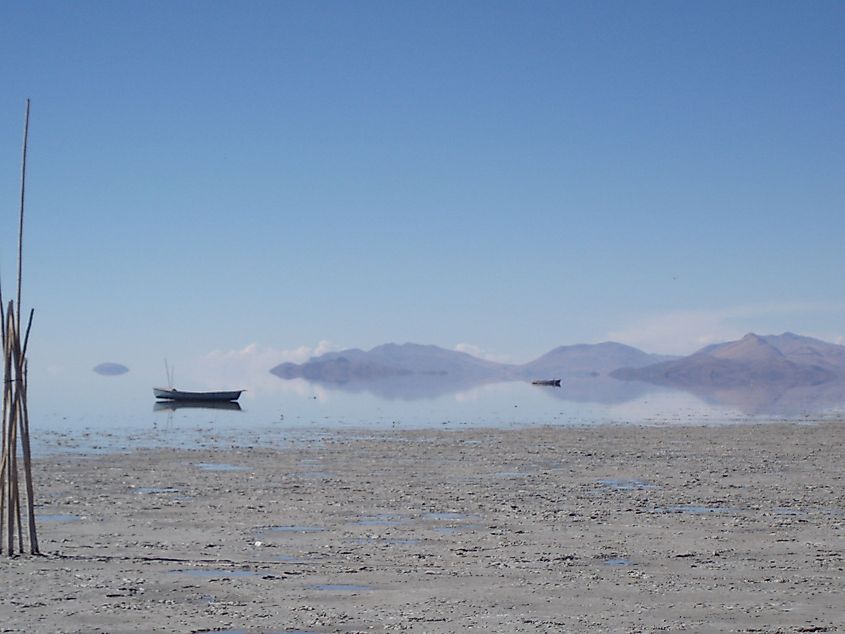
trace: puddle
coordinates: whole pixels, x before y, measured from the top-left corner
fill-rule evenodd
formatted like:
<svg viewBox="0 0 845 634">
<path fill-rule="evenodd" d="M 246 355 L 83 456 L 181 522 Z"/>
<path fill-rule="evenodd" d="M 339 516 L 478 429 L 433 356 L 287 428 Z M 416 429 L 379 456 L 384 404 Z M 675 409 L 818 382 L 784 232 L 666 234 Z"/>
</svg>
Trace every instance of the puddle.
<svg viewBox="0 0 845 634">
<path fill-rule="evenodd" d="M 526 472 L 514 471 L 501 471 L 493 474 L 494 477 L 499 478 L 521 478 L 528 477 L 530 474 Z"/>
<path fill-rule="evenodd" d="M 36 515 L 36 521 L 64 523 L 79 521 L 83 518 L 82 517 L 74 514 L 43 514 L 39 515 Z"/>
<path fill-rule="evenodd" d="M 710 506 L 686 504 L 680 505 L 675 505 L 663 508 L 656 508 L 654 512 L 663 513 L 676 513 L 699 514 L 712 514 L 735 513 L 739 510 L 730 507 Z"/>
<path fill-rule="evenodd" d="M 655 485 L 642 481 L 634 479 L 604 479 L 597 482 L 613 490 L 623 491 L 640 490 L 644 490 L 657 488 Z"/>
<path fill-rule="evenodd" d="M 193 568 L 195 569 L 179 569 L 168 571 L 172 574 L 183 574 L 187 576 L 209 578 L 234 577 L 247 577 L 256 576 L 257 573 L 249 570 L 231 569 Z"/>
<path fill-rule="evenodd" d="M 353 543 L 362 544 L 379 544 L 402 545 L 415 545 L 420 543 L 420 539 L 408 538 L 384 538 L 375 536 L 373 537 L 369 537 L 355 538 L 351 540 Z"/>
<path fill-rule="evenodd" d="M 309 589 L 322 591 L 335 592 L 363 592 L 372 590 L 371 586 L 358 584 L 318 584 L 316 585 L 307 586 Z"/>
<path fill-rule="evenodd" d="M 398 526 L 404 523 L 404 519 L 400 516 L 387 514 L 380 514 L 376 515 L 368 516 L 363 517 L 353 524 L 360 526 L 381 526 L 383 527 Z"/>
<path fill-rule="evenodd" d="M 283 555 L 277 555 L 273 557 L 274 560 L 285 563 L 297 564 L 301 564 L 306 563 L 302 557 L 298 557 L 291 555 Z"/>
<path fill-rule="evenodd" d="M 225 463 L 196 463 L 194 466 L 202 470 L 209 471 L 221 471 L 225 472 L 242 471 L 248 470 L 248 467 Z"/>
<path fill-rule="evenodd" d="M 613 567 L 620 567 L 632 565 L 633 562 L 631 560 L 624 558 L 611 558 L 604 561 L 605 565 Z"/>
<path fill-rule="evenodd" d="M 465 514 L 457 512 L 436 512 L 434 513 L 427 513 L 424 517 L 425 519 L 441 521 L 466 521 L 468 518 Z"/>
<path fill-rule="evenodd" d="M 835 507 L 821 507 L 818 511 L 837 517 L 841 517 L 845 516 L 845 510 Z"/>
<path fill-rule="evenodd" d="M 264 532 L 279 532 L 302 533 L 322 532 L 327 530 L 326 528 L 313 526 L 292 525 L 290 526 L 272 526 L 264 529 Z"/>
<path fill-rule="evenodd" d="M 442 527 L 434 528 L 433 531 L 440 534 L 445 535 L 467 532 L 475 531 L 483 529 L 483 527 L 479 525 L 467 524 L 462 526 L 454 527 Z"/>
<path fill-rule="evenodd" d="M 137 487 L 133 489 L 133 493 L 140 494 L 164 494 L 179 493 L 178 489 L 171 487 Z"/>
</svg>

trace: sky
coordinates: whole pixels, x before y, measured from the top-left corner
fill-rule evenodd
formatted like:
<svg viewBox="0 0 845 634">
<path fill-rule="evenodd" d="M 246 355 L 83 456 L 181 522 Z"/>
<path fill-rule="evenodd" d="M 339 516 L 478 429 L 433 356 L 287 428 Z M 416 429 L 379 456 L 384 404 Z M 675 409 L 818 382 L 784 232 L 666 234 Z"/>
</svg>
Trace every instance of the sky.
<svg viewBox="0 0 845 634">
<path fill-rule="evenodd" d="M 0 274 L 7 299 L 13 286 L 24 100 L 32 99 L 27 191 L 23 305 L 36 308 L 30 363 L 46 368 L 114 361 L 134 366 L 210 358 L 246 357 L 269 366 L 324 350 L 408 341 L 435 344 L 505 361 L 525 362 L 559 345 L 615 339 L 651 351 L 681 354 L 749 332 L 797 332 L 841 342 L 845 312 L 845 2 L 528 2 L 162 2 L 6 2 L 0 3 Z"/>
</svg>

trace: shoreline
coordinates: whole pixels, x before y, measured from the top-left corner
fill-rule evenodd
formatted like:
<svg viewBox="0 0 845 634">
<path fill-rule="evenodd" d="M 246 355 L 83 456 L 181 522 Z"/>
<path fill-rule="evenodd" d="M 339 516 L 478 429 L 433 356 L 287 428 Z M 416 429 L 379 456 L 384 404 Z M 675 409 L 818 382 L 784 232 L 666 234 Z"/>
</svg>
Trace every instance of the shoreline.
<svg viewBox="0 0 845 634">
<path fill-rule="evenodd" d="M 283 447 L 173 448 L 142 449 L 126 453 L 41 455 L 35 469 L 41 547 L 47 557 L 2 559 L 0 582 L 10 590 L 0 603 L 8 632 L 244 631 L 251 634 L 292 631 L 328 633 L 385 630 L 442 633 L 475 629 L 505 632 L 616 631 L 840 631 L 845 593 L 845 423 L 743 422 L 738 424 L 557 426 L 399 430 L 343 429 L 287 437 Z"/>
</svg>

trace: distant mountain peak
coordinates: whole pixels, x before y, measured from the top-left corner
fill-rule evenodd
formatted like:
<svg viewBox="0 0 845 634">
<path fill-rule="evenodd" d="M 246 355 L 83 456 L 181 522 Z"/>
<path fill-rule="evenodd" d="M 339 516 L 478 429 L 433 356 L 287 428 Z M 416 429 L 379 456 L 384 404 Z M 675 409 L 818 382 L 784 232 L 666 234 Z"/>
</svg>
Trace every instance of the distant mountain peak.
<svg viewBox="0 0 845 634">
<path fill-rule="evenodd" d="M 742 339 L 724 344 L 715 348 L 710 349 L 709 354 L 714 357 L 718 358 L 740 360 L 747 362 L 750 361 L 759 361 L 779 359 L 783 357 L 781 351 L 764 338 L 753 333 L 748 333 Z"/>
<path fill-rule="evenodd" d="M 599 376 L 621 367 L 640 367 L 671 358 L 658 355 L 652 355 L 627 345 L 614 342 L 560 346 L 531 362 L 521 365 L 506 364 L 479 358 L 468 353 L 425 344 L 391 342 L 377 346 L 368 351 L 353 349 L 331 352 L 318 357 L 313 357 L 303 364 L 282 363 L 269 371 L 283 378 L 303 377 L 309 379 L 336 382 L 381 378 L 389 376 L 444 375 L 463 379 L 470 378 L 489 380 L 518 380 L 544 378 L 559 378 L 567 376 Z"/>
<path fill-rule="evenodd" d="M 691 355 L 672 362 L 657 364 L 640 369 L 630 368 L 615 372 L 614 376 L 629 380 L 642 380 L 679 386 L 729 386 L 763 384 L 802 385 L 816 385 L 845 376 L 845 347 L 790 333 L 779 335 L 760 335 L 749 333 L 738 340 L 708 346 Z"/>
</svg>

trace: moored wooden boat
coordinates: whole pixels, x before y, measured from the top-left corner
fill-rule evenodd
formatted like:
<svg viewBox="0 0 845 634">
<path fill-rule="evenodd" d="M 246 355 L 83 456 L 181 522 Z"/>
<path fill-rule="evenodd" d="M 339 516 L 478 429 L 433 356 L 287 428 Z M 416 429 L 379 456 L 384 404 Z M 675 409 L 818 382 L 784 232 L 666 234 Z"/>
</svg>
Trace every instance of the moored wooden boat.
<svg viewBox="0 0 845 634">
<path fill-rule="evenodd" d="M 561 387 L 561 379 L 552 379 L 550 380 L 533 380 L 532 383 L 533 385 L 550 386 Z"/>
<path fill-rule="evenodd" d="M 183 391 L 170 388 L 153 388 L 154 395 L 158 399 L 174 401 L 210 401 L 221 402 L 236 401 L 244 390 L 211 392 L 195 392 Z"/>
</svg>

